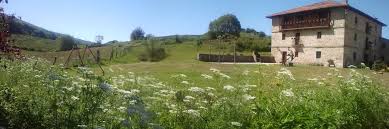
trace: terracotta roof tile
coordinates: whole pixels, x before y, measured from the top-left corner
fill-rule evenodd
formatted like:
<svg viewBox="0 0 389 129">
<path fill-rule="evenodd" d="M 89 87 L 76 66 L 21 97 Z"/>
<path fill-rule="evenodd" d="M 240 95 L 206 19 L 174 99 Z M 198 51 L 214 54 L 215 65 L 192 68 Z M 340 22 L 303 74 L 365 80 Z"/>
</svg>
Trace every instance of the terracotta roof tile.
<svg viewBox="0 0 389 129">
<path fill-rule="evenodd" d="M 295 13 L 308 11 L 322 9 L 338 7 L 347 7 L 348 5 L 344 3 L 341 3 L 333 1 L 323 1 L 325 2 L 321 2 L 309 5 L 296 8 L 281 12 L 273 14 L 267 17 L 269 18 L 282 15 L 291 14 Z"/>
<path fill-rule="evenodd" d="M 332 0 L 329 0 L 325 1 L 309 5 L 296 8 L 281 12 L 273 14 L 269 16 L 267 16 L 267 18 L 271 18 L 273 17 L 296 13 L 309 11 L 321 9 L 335 8 L 344 7 L 349 9 L 355 12 L 360 14 L 361 15 L 365 16 L 370 19 L 384 26 L 386 26 L 386 25 L 378 20 L 379 19 L 374 18 L 367 14 L 345 3 L 337 2 Z"/>
</svg>

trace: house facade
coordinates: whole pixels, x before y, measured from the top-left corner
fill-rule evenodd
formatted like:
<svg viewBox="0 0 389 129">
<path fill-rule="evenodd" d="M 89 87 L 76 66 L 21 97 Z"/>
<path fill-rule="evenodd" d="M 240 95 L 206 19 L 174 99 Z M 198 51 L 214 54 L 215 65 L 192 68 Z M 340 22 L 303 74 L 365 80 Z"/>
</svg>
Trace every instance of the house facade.
<svg viewBox="0 0 389 129">
<path fill-rule="evenodd" d="M 277 62 L 285 62 L 289 60 L 297 64 L 312 64 L 328 66 L 345 67 L 351 65 L 356 65 L 362 63 L 366 63 L 370 64 L 376 60 L 384 60 L 388 61 L 389 56 L 386 50 L 387 46 L 383 44 L 389 40 L 382 38 L 382 27 L 386 26 L 385 24 L 361 11 L 351 6 L 344 2 L 328 1 L 322 2 L 289 10 L 274 14 L 267 17 L 272 19 L 272 41 L 271 52 Z"/>
</svg>

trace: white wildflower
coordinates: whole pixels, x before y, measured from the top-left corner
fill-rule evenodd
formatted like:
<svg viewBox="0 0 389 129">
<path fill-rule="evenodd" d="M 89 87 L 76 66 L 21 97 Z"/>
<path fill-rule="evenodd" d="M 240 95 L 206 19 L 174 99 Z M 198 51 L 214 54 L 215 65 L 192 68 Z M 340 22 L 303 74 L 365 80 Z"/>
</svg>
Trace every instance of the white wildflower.
<svg viewBox="0 0 389 129">
<path fill-rule="evenodd" d="M 239 127 L 243 126 L 242 125 L 242 124 L 238 122 L 231 122 L 231 125 Z"/>
<path fill-rule="evenodd" d="M 280 93 L 282 93 L 282 95 L 289 97 L 293 97 L 294 95 L 293 90 L 292 92 L 292 88 L 289 89 L 285 90 L 284 90 Z"/>
<path fill-rule="evenodd" d="M 130 96 L 135 94 L 140 92 L 138 91 L 140 90 L 133 90 L 129 91 L 121 89 L 117 89 L 117 92 L 122 93 L 122 94 Z"/>
<path fill-rule="evenodd" d="M 176 114 L 178 112 L 174 110 L 169 110 L 169 113 L 174 114 Z"/>
<path fill-rule="evenodd" d="M 310 78 L 307 80 L 312 81 L 317 81 L 319 79 L 315 78 Z"/>
<path fill-rule="evenodd" d="M 215 68 L 210 68 L 210 72 L 211 71 L 215 73 L 219 73 L 221 71 Z"/>
<path fill-rule="evenodd" d="M 131 100 L 130 102 L 129 100 L 129 105 L 135 105 L 137 102 L 137 100 Z"/>
<path fill-rule="evenodd" d="M 249 84 L 245 85 L 245 87 L 252 88 L 256 88 L 258 86 L 256 85 L 247 85 Z"/>
<path fill-rule="evenodd" d="M 296 80 L 295 79 L 291 71 L 285 68 L 281 68 L 277 75 L 278 76 L 286 75 L 287 76 L 292 80 Z"/>
<path fill-rule="evenodd" d="M 220 76 L 227 79 L 230 79 L 231 77 L 223 73 L 219 73 Z"/>
<path fill-rule="evenodd" d="M 121 106 L 122 107 L 116 108 L 121 112 L 125 112 L 126 108 Z"/>
<path fill-rule="evenodd" d="M 132 89 L 131 92 L 136 94 L 141 92 L 139 91 L 141 90 L 136 89 Z"/>
<path fill-rule="evenodd" d="M 176 75 L 172 75 L 172 78 L 186 78 L 188 76 L 184 74 L 178 74 Z"/>
<path fill-rule="evenodd" d="M 81 77 L 79 77 L 78 80 L 82 82 L 86 81 L 87 80 Z"/>
<path fill-rule="evenodd" d="M 243 75 L 247 76 L 248 74 L 249 76 L 249 71 L 248 70 L 244 70 L 242 74 Z"/>
<path fill-rule="evenodd" d="M 209 91 L 214 91 L 216 89 L 211 87 L 206 87 L 206 90 Z"/>
<path fill-rule="evenodd" d="M 196 110 L 190 109 L 189 110 L 185 110 L 184 112 L 190 114 L 194 116 L 200 116 L 200 112 Z"/>
<path fill-rule="evenodd" d="M 189 91 L 193 92 L 200 93 L 204 92 L 204 89 L 197 87 L 192 87 L 188 89 Z"/>
<path fill-rule="evenodd" d="M 189 82 L 187 81 L 183 81 L 180 83 L 184 84 L 189 85 Z"/>
<path fill-rule="evenodd" d="M 75 96 L 71 96 L 71 99 L 75 101 L 79 100 L 79 98 Z"/>
<path fill-rule="evenodd" d="M 234 91 L 235 89 L 236 88 L 230 85 L 227 85 L 222 88 L 225 90 L 230 91 Z"/>
<path fill-rule="evenodd" d="M 244 95 L 243 96 L 244 100 L 248 101 L 251 100 L 255 99 L 256 97 L 246 94 Z"/>
<path fill-rule="evenodd" d="M 357 68 L 357 67 L 353 65 L 349 65 L 348 68 Z"/>
<path fill-rule="evenodd" d="M 68 91 L 73 91 L 74 87 L 64 87 L 64 89 L 66 89 Z"/>
<path fill-rule="evenodd" d="M 209 79 L 210 80 L 214 78 L 210 75 L 206 74 L 201 74 L 201 76 L 205 79 Z"/>
<path fill-rule="evenodd" d="M 113 73 L 115 71 L 111 68 L 109 68 L 109 71 Z"/>
<path fill-rule="evenodd" d="M 77 125 L 77 127 L 82 128 L 87 128 L 87 125 Z"/>
<path fill-rule="evenodd" d="M 195 98 L 196 97 L 189 96 L 185 96 L 185 99 L 190 100 L 194 100 Z"/>
<path fill-rule="evenodd" d="M 208 96 L 214 97 L 215 95 L 214 94 L 210 92 L 209 94 L 208 92 Z"/>
</svg>

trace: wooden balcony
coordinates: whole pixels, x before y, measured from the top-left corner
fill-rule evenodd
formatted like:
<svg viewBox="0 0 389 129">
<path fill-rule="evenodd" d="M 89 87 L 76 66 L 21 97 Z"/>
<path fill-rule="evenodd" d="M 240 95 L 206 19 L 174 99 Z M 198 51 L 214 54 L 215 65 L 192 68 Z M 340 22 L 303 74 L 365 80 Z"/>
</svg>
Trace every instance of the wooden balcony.
<svg viewBox="0 0 389 129">
<path fill-rule="evenodd" d="M 284 16 L 281 23 L 281 29 L 282 31 L 293 30 L 307 29 L 322 28 L 326 28 L 330 27 L 331 20 L 329 11 L 326 11 L 322 12 L 315 12 L 299 14 Z"/>
</svg>

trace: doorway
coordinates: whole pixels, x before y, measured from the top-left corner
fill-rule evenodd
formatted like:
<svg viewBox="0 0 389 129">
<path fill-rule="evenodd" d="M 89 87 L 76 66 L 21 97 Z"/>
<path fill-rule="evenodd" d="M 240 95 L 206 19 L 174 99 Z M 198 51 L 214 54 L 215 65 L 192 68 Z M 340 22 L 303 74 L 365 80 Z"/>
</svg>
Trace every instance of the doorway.
<svg viewBox="0 0 389 129">
<path fill-rule="evenodd" d="M 287 53 L 288 52 L 284 51 L 282 53 L 282 62 L 280 63 L 285 64 L 286 64 L 287 57 Z"/>
</svg>

